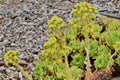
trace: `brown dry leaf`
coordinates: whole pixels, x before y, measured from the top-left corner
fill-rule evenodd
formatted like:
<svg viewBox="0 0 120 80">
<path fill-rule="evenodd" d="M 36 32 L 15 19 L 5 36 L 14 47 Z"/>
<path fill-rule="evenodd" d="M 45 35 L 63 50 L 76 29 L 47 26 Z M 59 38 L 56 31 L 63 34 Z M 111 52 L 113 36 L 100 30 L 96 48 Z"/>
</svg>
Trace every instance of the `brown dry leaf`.
<svg viewBox="0 0 120 80">
<path fill-rule="evenodd" d="M 117 78 L 113 78 L 110 80 L 119 80 Z"/>
<path fill-rule="evenodd" d="M 27 66 L 28 67 L 24 68 L 25 71 L 30 72 L 33 70 L 31 68 Z"/>
<path fill-rule="evenodd" d="M 25 0 L 11 0 L 11 3 L 16 4 L 23 2 Z"/>
<path fill-rule="evenodd" d="M 8 36 L 5 34 L 4 36 L 4 40 L 8 40 Z"/>
<path fill-rule="evenodd" d="M 59 6 L 58 9 L 63 10 L 71 10 L 71 8 L 67 6 Z"/>
<path fill-rule="evenodd" d="M 96 78 L 98 78 L 98 71 L 96 71 L 98 70 L 94 71 L 92 77 L 91 76 L 92 80 L 96 80 L 97 79 L 98 80 L 100 80 Z"/>
<path fill-rule="evenodd" d="M 0 25 L 3 25 L 5 22 L 4 18 L 1 18 L 0 21 Z"/>
<path fill-rule="evenodd" d="M 77 0 L 68 0 L 75 3 Z"/>
<path fill-rule="evenodd" d="M 111 68 L 107 68 L 102 70 L 104 74 L 104 75 L 109 76 L 113 75 L 112 74 L 112 70 L 113 71 Z"/>
</svg>

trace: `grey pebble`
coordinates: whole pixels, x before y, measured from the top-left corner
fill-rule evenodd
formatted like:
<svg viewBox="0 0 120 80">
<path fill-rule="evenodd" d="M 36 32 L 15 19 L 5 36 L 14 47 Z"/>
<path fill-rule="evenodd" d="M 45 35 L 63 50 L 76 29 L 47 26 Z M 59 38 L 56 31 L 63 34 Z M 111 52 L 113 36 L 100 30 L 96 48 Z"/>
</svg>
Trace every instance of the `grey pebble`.
<svg viewBox="0 0 120 80">
<path fill-rule="evenodd" d="M 0 55 L 2 55 L 2 50 L 0 50 Z"/>
<path fill-rule="evenodd" d="M 16 46 L 16 44 L 14 43 L 10 43 L 11 46 Z"/>
<path fill-rule="evenodd" d="M 3 66 L 0 67 L 0 72 L 4 71 L 6 68 Z"/>
<path fill-rule="evenodd" d="M 14 67 L 9 67 L 10 70 L 16 71 L 16 68 Z"/>
<path fill-rule="evenodd" d="M 10 26 L 12 23 L 12 19 L 8 18 L 5 23 L 6 26 Z"/>
<path fill-rule="evenodd" d="M 7 11 L 6 10 L 6 6 L 4 5 L 0 5 L 0 13 L 1 15 L 5 15 Z"/>
<path fill-rule="evenodd" d="M 4 40 L 3 43 L 5 46 L 9 45 L 10 43 L 10 41 L 8 40 Z"/>
<path fill-rule="evenodd" d="M 31 11 L 27 4 L 23 4 L 22 7 L 23 10 L 28 13 L 31 13 Z"/>
<path fill-rule="evenodd" d="M 4 36 L 3 34 L 0 34 L 0 40 L 1 42 Z"/>
</svg>

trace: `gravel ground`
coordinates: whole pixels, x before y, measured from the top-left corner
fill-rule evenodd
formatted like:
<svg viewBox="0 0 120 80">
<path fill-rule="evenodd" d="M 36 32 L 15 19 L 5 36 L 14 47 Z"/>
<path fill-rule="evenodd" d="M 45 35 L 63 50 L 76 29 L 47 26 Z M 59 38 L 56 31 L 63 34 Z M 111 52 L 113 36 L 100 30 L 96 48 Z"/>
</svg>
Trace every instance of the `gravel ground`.
<svg viewBox="0 0 120 80">
<path fill-rule="evenodd" d="M 71 18 L 70 13 L 75 4 L 81 1 L 86 1 L 84 0 L 6 0 L 4 4 L 0 5 L 0 61 L 3 62 L 4 60 L 2 56 L 9 50 L 13 49 L 18 50 L 22 53 L 20 56 L 20 58 L 23 62 L 27 64 L 27 71 L 29 71 L 31 75 L 32 76 L 34 68 L 35 62 L 38 60 L 43 43 L 49 39 L 48 28 L 47 24 L 47 20 L 51 18 L 51 16 L 56 15 L 60 16 L 66 21 Z M 105 15 L 109 13 L 113 16 L 111 17 L 120 18 L 120 6 L 120 1 L 117 1 L 116 4 L 110 0 L 106 0 L 108 2 L 105 2 L 105 0 L 92 0 L 91 1 L 91 3 L 98 8 L 98 9 L 100 13 L 101 14 Z M 26 80 L 22 74 L 17 68 L 12 66 L 8 67 L 7 67 L 4 65 L 0 65 L 0 80 Z M 110 16 L 110 17 L 112 16 L 108 15 L 106 16 Z M 85 0 L 88 1 L 90 0 Z M 119 4 L 119 5 L 115 5 L 118 4 Z"/>
</svg>

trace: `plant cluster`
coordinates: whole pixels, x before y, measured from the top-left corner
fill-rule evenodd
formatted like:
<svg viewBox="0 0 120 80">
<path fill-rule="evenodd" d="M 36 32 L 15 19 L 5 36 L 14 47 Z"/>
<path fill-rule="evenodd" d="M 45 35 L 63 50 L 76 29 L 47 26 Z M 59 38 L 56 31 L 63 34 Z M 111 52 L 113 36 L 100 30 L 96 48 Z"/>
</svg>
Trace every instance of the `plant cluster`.
<svg viewBox="0 0 120 80">
<path fill-rule="evenodd" d="M 57 16 L 53 16 L 48 22 L 50 35 L 50 39 L 44 44 L 44 48 L 41 53 L 40 59 L 36 64 L 34 72 L 35 79 L 38 80 L 78 80 L 82 77 L 82 73 L 84 73 L 85 74 L 84 79 L 87 80 L 93 80 L 93 72 L 91 69 L 91 67 L 95 69 L 94 71 L 100 71 L 103 69 L 111 69 L 113 65 L 120 65 L 120 22 L 116 20 L 105 17 L 101 17 L 101 19 L 104 25 L 97 24 L 96 21 L 96 15 L 98 12 L 96 8 L 89 3 L 85 2 L 81 2 L 77 4 L 76 4 L 74 9 L 71 12 L 73 18 L 70 20 L 68 22 L 69 27 L 63 31 L 62 29 L 66 28 L 66 24 L 64 22 L 61 18 Z M 116 56 L 116 58 L 112 57 Z"/>
<path fill-rule="evenodd" d="M 11 64 L 19 68 L 20 70 L 28 80 L 32 80 L 32 77 L 25 71 L 24 70 L 22 66 L 20 66 L 21 61 L 18 57 L 21 53 L 17 50 L 10 50 L 6 53 L 5 53 L 4 57 L 6 66 L 10 66 L 8 65 Z"/>
<path fill-rule="evenodd" d="M 120 22 L 117 20 L 109 18 L 103 16 L 100 18 L 103 24 L 103 25 L 96 23 L 96 16 L 98 12 L 96 8 L 89 3 L 85 2 L 81 2 L 77 4 L 76 4 L 74 9 L 71 12 L 73 18 L 69 20 L 67 26 L 69 27 L 66 27 L 66 23 L 64 23 L 63 19 L 57 16 L 53 16 L 48 22 L 50 38 L 47 42 L 44 43 L 44 48 L 41 53 L 40 58 L 36 64 L 35 68 L 34 69 L 34 80 L 83 80 L 81 79 L 88 80 L 93 80 L 97 79 L 96 75 L 93 73 L 97 72 L 97 73 L 103 70 L 104 69 L 107 71 L 111 71 L 112 67 L 116 65 L 120 65 Z M 20 69 L 20 70 L 28 80 L 32 80 L 32 79 L 27 72 L 25 72 L 22 66 L 20 66 L 21 61 L 18 57 L 21 53 L 17 50 L 9 50 L 4 56 L 6 65 L 12 64 Z"/>
</svg>

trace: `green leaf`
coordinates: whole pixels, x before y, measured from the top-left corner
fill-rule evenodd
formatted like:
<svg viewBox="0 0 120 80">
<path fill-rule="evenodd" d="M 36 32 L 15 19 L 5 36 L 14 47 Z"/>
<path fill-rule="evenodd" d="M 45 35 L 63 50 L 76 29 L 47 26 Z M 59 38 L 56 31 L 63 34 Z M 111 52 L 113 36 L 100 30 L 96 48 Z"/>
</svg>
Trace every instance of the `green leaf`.
<svg viewBox="0 0 120 80">
<path fill-rule="evenodd" d="M 85 42 L 83 41 L 79 42 L 78 41 L 77 48 L 80 52 L 84 52 L 83 51 L 85 48 Z"/>
<path fill-rule="evenodd" d="M 95 61 L 95 68 L 98 69 L 102 69 L 106 68 L 108 64 L 110 59 L 109 60 L 110 57 L 102 55 L 100 56 L 98 56 Z"/>
<path fill-rule="evenodd" d="M 72 66 L 71 68 L 70 66 L 70 72 L 72 76 L 73 80 L 79 80 L 79 76 L 82 75 L 82 70 L 80 69 L 76 66 Z"/>
<path fill-rule="evenodd" d="M 113 45 L 113 49 L 114 48 L 116 52 L 120 53 L 120 41 L 116 41 L 115 45 Z"/>
<path fill-rule="evenodd" d="M 97 55 L 98 54 L 99 55 L 105 55 L 110 53 L 110 52 L 109 48 L 104 45 L 100 45 L 102 46 L 99 46 Z"/>
<path fill-rule="evenodd" d="M 71 63 L 72 66 L 77 66 L 83 68 L 84 66 L 85 57 L 84 56 L 80 54 L 77 54 L 73 56 L 73 59 Z"/>
<path fill-rule="evenodd" d="M 97 56 L 98 46 L 98 42 L 94 40 L 95 41 L 91 41 L 90 44 L 90 56 L 93 57 Z"/>
<path fill-rule="evenodd" d="M 45 69 L 44 62 L 42 61 L 38 61 L 36 64 L 36 65 L 34 69 L 34 75 L 36 79 L 41 80 L 43 79 L 44 75 L 46 75 L 46 73 L 47 73 Z"/>
<path fill-rule="evenodd" d="M 120 55 L 117 55 L 119 56 L 115 59 L 115 63 L 117 63 L 120 67 Z"/>
<path fill-rule="evenodd" d="M 111 33 L 110 35 L 108 35 L 107 39 L 107 43 L 111 46 L 113 46 L 114 45 L 116 41 L 120 41 L 120 32 L 115 32 Z"/>
<path fill-rule="evenodd" d="M 76 38 L 77 32 L 77 31 L 73 29 L 73 30 L 70 29 L 66 31 L 66 33 L 67 39 L 74 40 Z"/>
<path fill-rule="evenodd" d="M 57 80 L 52 76 L 47 76 L 47 80 Z"/>
<path fill-rule="evenodd" d="M 62 63 L 56 63 L 54 66 L 55 76 L 56 74 L 57 79 L 63 79 L 64 75 L 64 68 L 62 67 L 64 67 Z"/>
<path fill-rule="evenodd" d="M 78 44 L 76 40 L 71 40 L 68 44 L 68 45 L 73 51 L 77 49 L 77 44 Z"/>
</svg>

